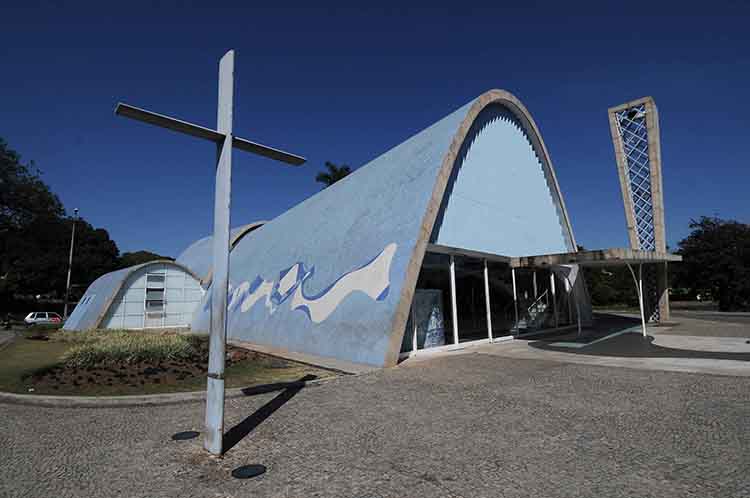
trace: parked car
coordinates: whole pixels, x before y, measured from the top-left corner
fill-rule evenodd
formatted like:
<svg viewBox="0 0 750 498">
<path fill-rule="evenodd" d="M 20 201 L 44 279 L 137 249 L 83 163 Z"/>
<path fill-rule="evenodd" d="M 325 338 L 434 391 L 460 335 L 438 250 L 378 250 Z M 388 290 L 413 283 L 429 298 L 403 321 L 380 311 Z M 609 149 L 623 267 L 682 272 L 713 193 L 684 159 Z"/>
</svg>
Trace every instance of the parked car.
<svg viewBox="0 0 750 498">
<path fill-rule="evenodd" d="M 31 312 L 24 318 L 24 322 L 29 326 L 37 324 L 58 324 L 62 321 L 62 317 L 58 314 L 54 312 Z"/>
</svg>

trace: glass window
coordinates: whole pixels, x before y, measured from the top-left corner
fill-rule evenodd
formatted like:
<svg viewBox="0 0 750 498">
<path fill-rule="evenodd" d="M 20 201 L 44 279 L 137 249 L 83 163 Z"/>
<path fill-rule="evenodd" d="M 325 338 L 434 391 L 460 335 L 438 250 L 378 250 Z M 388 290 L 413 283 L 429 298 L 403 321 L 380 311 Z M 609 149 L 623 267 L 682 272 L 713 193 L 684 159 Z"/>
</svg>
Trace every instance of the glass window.
<svg viewBox="0 0 750 498">
<path fill-rule="evenodd" d="M 416 331 L 417 350 L 453 343 L 450 279 L 450 257 L 447 255 L 427 252 L 425 255 L 417 282 L 401 349 L 402 352 L 412 351 L 414 344 L 414 335 Z"/>
<path fill-rule="evenodd" d="M 517 295 L 519 310 L 519 314 L 534 302 L 535 298 L 534 287 L 534 278 L 532 270 L 521 268 L 516 268 L 515 273 Z"/>
<path fill-rule="evenodd" d="M 416 287 L 415 296 L 413 303 L 414 309 L 413 317 L 416 322 L 417 340 L 418 349 L 440 346 L 453 343 L 453 321 L 451 305 L 450 266 L 450 258 L 447 254 L 427 253 L 425 254 Z"/>
<path fill-rule="evenodd" d="M 492 330 L 493 334 L 493 338 L 510 335 L 515 322 L 515 309 L 513 295 L 513 289 L 511 269 L 507 263 L 488 261 L 488 275 Z"/>
<path fill-rule="evenodd" d="M 146 310 L 149 311 L 162 311 L 164 308 L 164 301 L 158 300 L 150 300 L 146 301 Z"/>
<path fill-rule="evenodd" d="M 146 294 L 145 299 L 146 319 L 144 323 L 144 327 L 154 327 L 163 325 L 162 321 L 165 311 L 165 273 L 149 273 L 146 277 Z"/>
<path fill-rule="evenodd" d="M 554 305 L 556 306 L 557 320 L 558 326 L 562 326 L 569 325 L 575 322 L 574 317 L 574 312 L 572 309 L 574 306 L 571 295 L 567 291 L 567 283 L 565 279 L 555 274 L 555 300 Z"/>
<path fill-rule="evenodd" d="M 165 276 L 166 275 L 157 273 L 148 273 L 147 276 L 147 288 L 164 288 Z"/>
<path fill-rule="evenodd" d="M 146 299 L 149 300 L 163 300 L 164 296 L 164 289 L 147 289 L 146 294 Z"/>
<path fill-rule="evenodd" d="M 414 325 L 413 314 L 414 310 L 413 303 L 410 312 L 409 317 L 407 321 L 405 332 L 403 337 L 402 344 L 400 351 L 402 353 L 410 352 L 414 349 L 413 345 L 414 337 Z"/>
<path fill-rule="evenodd" d="M 458 321 L 458 333 L 460 342 L 488 339 L 488 333 L 486 315 L 486 304 L 484 284 L 484 260 L 455 254 L 454 259 L 455 265 L 456 297 Z"/>
<path fill-rule="evenodd" d="M 555 301 L 552 295 L 550 273 L 549 269 L 538 268 L 534 269 L 516 269 L 516 282 L 518 301 L 518 333 L 522 334 L 542 329 L 555 327 L 555 314 L 554 309 Z"/>
</svg>

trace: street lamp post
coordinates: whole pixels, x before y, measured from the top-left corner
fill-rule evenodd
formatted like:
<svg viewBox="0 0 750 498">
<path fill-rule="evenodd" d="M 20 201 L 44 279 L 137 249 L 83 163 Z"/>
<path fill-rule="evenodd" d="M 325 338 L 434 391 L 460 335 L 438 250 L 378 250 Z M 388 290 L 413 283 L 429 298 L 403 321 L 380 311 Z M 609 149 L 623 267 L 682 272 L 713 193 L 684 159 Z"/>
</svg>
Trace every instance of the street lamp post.
<svg viewBox="0 0 750 498">
<path fill-rule="evenodd" d="M 63 320 L 67 320 L 68 316 L 68 305 L 71 282 L 72 265 L 74 248 L 76 222 L 78 218 L 78 209 L 74 208 L 74 214 L 72 228 L 68 267 L 66 288 L 64 302 Z"/>
</svg>

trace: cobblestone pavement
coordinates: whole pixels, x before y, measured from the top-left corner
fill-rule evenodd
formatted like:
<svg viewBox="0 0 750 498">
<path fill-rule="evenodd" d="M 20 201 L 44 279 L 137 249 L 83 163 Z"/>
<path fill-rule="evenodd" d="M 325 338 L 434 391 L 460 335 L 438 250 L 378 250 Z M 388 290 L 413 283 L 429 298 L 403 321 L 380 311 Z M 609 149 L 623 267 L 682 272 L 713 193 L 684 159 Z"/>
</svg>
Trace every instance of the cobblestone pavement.
<svg viewBox="0 0 750 498">
<path fill-rule="evenodd" d="M 750 384 L 746 378 L 636 370 L 507 358 L 483 354 L 466 354 L 436 359 L 355 377 L 343 377 L 292 393 L 271 393 L 229 401 L 227 430 L 245 418 L 244 430 L 251 430 L 221 461 L 208 458 L 200 448 L 200 440 L 173 442 L 169 436 L 179 431 L 200 429 L 204 409 L 200 403 L 141 408 L 59 409 L 0 404 L 0 497 L 228 497 L 251 496 L 298 497 L 499 497 L 701 497 L 750 496 Z M 231 478 L 231 469 L 250 462 L 264 464 L 269 472 L 259 478 L 244 481 Z"/>
<path fill-rule="evenodd" d="M 745 325 L 750 325 L 750 313 L 746 312 L 731 312 L 709 311 L 675 310 L 671 310 L 672 318 L 678 320 L 683 318 L 705 320 L 718 322 L 744 324 Z"/>
<path fill-rule="evenodd" d="M 750 317 L 743 315 L 724 314 L 703 312 L 696 312 L 680 311 L 675 313 L 674 311 L 670 321 L 676 325 L 669 327 L 659 327 L 659 333 L 668 334 L 684 335 L 730 337 L 745 337 L 750 339 Z"/>
</svg>

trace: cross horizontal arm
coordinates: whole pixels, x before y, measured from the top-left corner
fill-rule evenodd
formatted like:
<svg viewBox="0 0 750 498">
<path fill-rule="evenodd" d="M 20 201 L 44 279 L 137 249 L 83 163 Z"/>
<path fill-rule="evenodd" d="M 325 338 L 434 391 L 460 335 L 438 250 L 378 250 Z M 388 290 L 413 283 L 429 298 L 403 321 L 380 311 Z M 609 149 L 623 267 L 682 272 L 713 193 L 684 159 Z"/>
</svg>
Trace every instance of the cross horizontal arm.
<svg viewBox="0 0 750 498">
<path fill-rule="evenodd" d="M 224 134 L 212 129 L 193 124 L 176 118 L 156 113 L 123 103 L 118 103 L 115 110 L 115 114 L 172 130 L 220 144 L 224 139 Z M 305 158 L 238 137 L 232 136 L 232 147 L 245 151 L 297 166 L 303 164 L 306 160 Z"/>
<path fill-rule="evenodd" d="M 232 136 L 233 147 L 244 151 L 253 153 L 292 165 L 297 166 L 304 164 L 307 160 L 303 157 L 299 156 L 257 143 L 236 136 Z"/>
<path fill-rule="evenodd" d="M 149 111 L 126 104 L 122 103 L 118 103 L 115 110 L 115 114 L 151 124 L 196 137 L 205 139 L 217 143 L 224 141 L 224 135 L 214 130 L 190 123 L 179 119 Z"/>
</svg>

